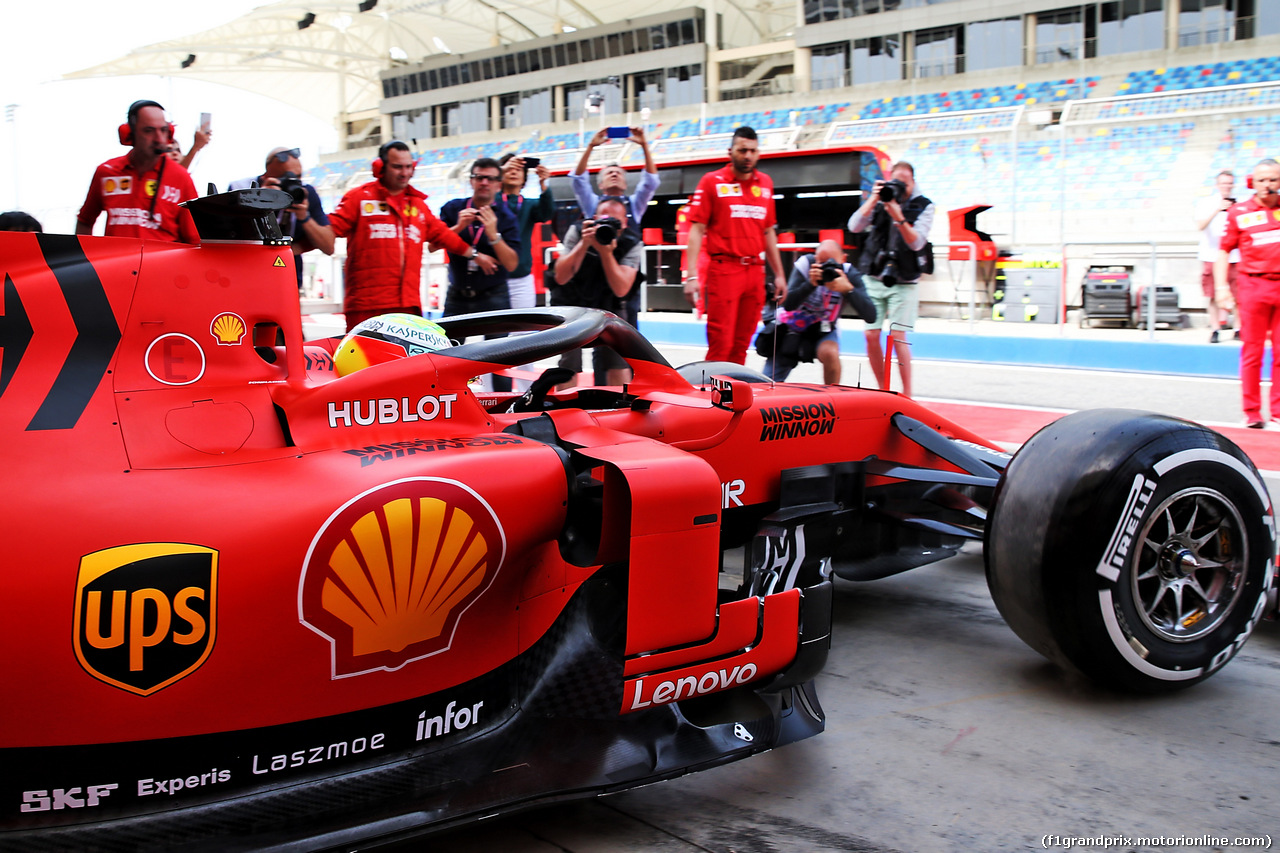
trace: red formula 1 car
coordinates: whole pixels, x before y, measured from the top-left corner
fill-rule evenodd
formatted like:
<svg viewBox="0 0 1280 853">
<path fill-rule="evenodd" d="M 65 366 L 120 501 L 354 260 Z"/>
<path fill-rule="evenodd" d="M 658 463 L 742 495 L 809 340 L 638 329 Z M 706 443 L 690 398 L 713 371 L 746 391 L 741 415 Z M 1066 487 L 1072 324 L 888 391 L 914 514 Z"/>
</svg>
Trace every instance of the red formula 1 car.
<svg viewBox="0 0 1280 853">
<path fill-rule="evenodd" d="M 337 340 L 303 343 L 290 253 L 273 226 L 278 191 L 248 190 L 189 203 L 205 241 L 200 247 L 36 234 L 0 234 L 5 283 L 0 330 L 0 427 L 10 500 L 2 517 L 6 697 L 0 730 L 0 850 L 158 850 L 325 849 L 377 843 L 550 799 L 613 791 L 736 760 L 822 731 L 824 717 L 812 684 L 828 650 L 833 575 L 866 580 L 941 559 L 969 540 L 985 539 L 991 591 L 1015 631 L 1048 657 L 1120 687 L 1156 691 L 1202 680 L 1233 656 L 1262 614 L 1272 582 L 1273 529 L 1270 499 L 1250 461 L 1220 435 L 1178 420 L 1111 411 L 1066 418 L 1039 434 L 1015 457 L 894 393 L 768 382 L 735 364 L 672 368 L 637 332 L 609 315 L 575 308 L 475 315 L 443 321 L 450 338 L 513 330 L 531 332 L 389 361 L 340 377 L 333 369 Z M 471 377 L 600 342 L 617 349 L 636 371 L 628 387 L 551 392 L 552 372 L 523 395 L 475 393 Z"/>
</svg>

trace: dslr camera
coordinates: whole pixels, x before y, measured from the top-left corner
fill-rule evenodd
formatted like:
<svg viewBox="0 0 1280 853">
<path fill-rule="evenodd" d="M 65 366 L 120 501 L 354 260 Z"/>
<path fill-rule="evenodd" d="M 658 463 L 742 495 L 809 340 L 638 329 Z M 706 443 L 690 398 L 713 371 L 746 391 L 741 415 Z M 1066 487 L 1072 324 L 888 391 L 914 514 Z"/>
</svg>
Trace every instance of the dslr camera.
<svg viewBox="0 0 1280 853">
<path fill-rule="evenodd" d="M 884 182 L 879 191 L 878 197 L 881 202 L 896 201 L 900 204 L 907 201 L 907 185 L 901 180 L 894 179 Z"/>
<path fill-rule="evenodd" d="M 308 202 L 308 195 L 305 186 L 301 180 L 299 175 L 291 171 L 286 171 L 279 179 L 279 189 L 289 194 L 294 204 L 302 204 Z"/>
<path fill-rule="evenodd" d="M 841 263 L 833 259 L 824 260 L 820 265 L 821 273 L 821 278 L 824 283 L 831 282 L 844 272 Z"/>
<path fill-rule="evenodd" d="M 881 249 L 876 255 L 871 266 L 871 274 L 879 278 L 882 284 L 886 286 L 894 286 L 899 280 L 899 271 L 897 261 L 893 254 L 886 249 Z"/>
<path fill-rule="evenodd" d="M 615 242 L 621 229 L 621 222 L 617 218 L 604 216 L 606 217 L 599 217 L 594 220 L 587 220 L 588 224 L 593 222 L 596 228 L 595 237 L 597 244 L 606 245 Z"/>
</svg>

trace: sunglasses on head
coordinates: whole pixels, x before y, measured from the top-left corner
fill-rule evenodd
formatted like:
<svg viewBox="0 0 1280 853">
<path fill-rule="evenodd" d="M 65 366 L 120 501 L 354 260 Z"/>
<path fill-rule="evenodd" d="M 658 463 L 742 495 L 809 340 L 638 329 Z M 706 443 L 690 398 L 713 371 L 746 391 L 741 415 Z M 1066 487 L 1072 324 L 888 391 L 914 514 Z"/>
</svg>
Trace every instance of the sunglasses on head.
<svg viewBox="0 0 1280 853">
<path fill-rule="evenodd" d="M 281 163 L 287 163 L 290 158 L 300 158 L 300 148 L 294 148 L 286 151 L 277 152 L 273 157 Z"/>
</svg>

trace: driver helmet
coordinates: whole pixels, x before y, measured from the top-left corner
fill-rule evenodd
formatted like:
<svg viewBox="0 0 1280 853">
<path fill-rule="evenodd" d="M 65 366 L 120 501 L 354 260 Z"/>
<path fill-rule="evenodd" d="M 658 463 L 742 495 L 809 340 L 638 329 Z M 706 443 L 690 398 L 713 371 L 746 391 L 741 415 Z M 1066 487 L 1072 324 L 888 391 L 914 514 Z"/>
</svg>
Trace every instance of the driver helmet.
<svg viewBox="0 0 1280 853">
<path fill-rule="evenodd" d="M 443 328 L 434 322 L 419 316 L 401 313 L 391 313 L 377 316 L 361 322 L 344 337 L 334 355 L 334 367 L 338 376 L 345 376 L 376 364 L 450 348 L 452 344 Z"/>
</svg>

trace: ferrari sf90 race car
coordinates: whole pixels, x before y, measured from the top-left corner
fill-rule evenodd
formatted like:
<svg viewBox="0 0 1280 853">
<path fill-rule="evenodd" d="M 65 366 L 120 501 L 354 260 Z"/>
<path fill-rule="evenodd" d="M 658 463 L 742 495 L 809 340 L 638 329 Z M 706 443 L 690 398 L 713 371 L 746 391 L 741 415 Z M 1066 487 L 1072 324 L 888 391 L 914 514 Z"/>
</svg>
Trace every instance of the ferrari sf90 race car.
<svg viewBox="0 0 1280 853">
<path fill-rule="evenodd" d="M 735 364 L 669 365 L 650 343 L 612 315 L 585 309 L 545 309 L 450 317 L 437 329 L 415 318 L 380 318 L 347 337 L 304 342 L 290 252 L 272 215 L 289 200 L 275 189 L 252 189 L 188 202 L 204 240 L 200 246 L 60 235 L 0 234 L 5 289 L 0 327 L 0 446 L 10 497 L 3 514 L 4 672 L 7 688 L 0 729 L 0 850 L 312 850 L 361 848 L 555 799 L 612 792 L 726 763 L 820 733 L 825 719 L 813 682 L 828 654 L 834 576 L 866 581 L 947 557 L 968 541 L 983 541 L 992 596 L 1015 631 L 1045 656 L 1117 688 L 1153 692 L 1194 684 L 1227 663 L 1263 614 L 1273 577 L 1272 504 L 1255 468 L 1226 438 L 1184 421 L 1110 410 L 1067 417 L 1037 435 L 1014 456 L 897 393 L 771 382 Z M 564 376 L 549 369 L 524 394 L 483 392 L 473 378 L 597 344 L 614 348 L 635 371 L 627 386 L 553 390 Z"/>
</svg>

